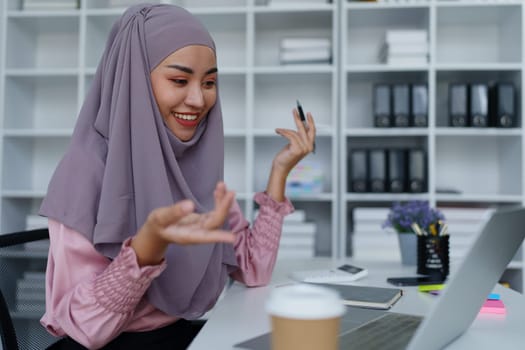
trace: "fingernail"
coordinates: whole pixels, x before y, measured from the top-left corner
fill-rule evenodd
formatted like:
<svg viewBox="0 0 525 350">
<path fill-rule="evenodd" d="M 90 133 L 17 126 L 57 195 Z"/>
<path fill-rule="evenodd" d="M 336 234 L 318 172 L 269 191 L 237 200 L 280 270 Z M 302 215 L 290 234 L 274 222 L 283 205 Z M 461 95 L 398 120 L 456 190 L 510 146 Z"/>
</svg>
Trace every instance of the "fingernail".
<svg viewBox="0 0 525 350">
<path fill-rule="evenodd" d="M 185 211 L 189 211 L 193 210 L 193 204 L 191 200 L 185 200 L 181 202 L 181 208 Z"/>
</svg>

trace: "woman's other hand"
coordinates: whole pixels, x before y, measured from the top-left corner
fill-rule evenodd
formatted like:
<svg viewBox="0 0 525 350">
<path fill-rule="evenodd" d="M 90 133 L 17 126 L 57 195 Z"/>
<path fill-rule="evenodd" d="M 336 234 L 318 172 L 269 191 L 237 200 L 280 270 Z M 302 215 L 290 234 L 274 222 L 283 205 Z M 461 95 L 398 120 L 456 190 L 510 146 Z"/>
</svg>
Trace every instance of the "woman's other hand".
<svg viewBox="0 0 525 350">
<path fill-rule="evenodd" d="M 211 212 L 200 214 L 194 212 L 194 203 L 189 200 L 182 200 L 171 206 L 158 208 L 152 211 L 143 225 L 131 242 L 131 246 L 135 251 L 140 266 L 160 263 L 169 244 L 173 243 L 183 245 L 226 242 L 233 243 L 235 238 L 234 234 L 221 228 L 227 218 L 229 211 L 234 199 L 234 192 L 228 191 L 225 184 L 220 181 L 214 190 L 215 207 Z"/>
</svg>

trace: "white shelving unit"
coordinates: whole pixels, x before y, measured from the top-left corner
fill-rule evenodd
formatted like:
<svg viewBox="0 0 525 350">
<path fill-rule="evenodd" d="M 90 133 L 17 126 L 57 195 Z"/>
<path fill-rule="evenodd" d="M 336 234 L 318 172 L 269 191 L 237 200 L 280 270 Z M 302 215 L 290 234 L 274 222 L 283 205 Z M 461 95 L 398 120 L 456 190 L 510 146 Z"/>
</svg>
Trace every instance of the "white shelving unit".
<svg viewBox="0 0 525 350">
<path fill-rule="evenodd" d="M 225 151 L 226 156 L 225 181 L 235 192 L 247 217 L 252 217 L 257 207 L 252 200 L 254 193 L 265 189 L 273 157 L 286 142 L 273 131 L 278 127 L 294 127 L 292 112 L 296 99 L 302 100 L 305 110 L 313 112 L 320 126 L 316 154 L 308 157 L 321 163 L 326 171 L 323 193 L 293 199 L 296 207 L 305 210 L 308 221 L 315 221 L 318 229 L 314 251 L 317 256 L 337 256 L 337 220 L 338 190 L 337 153 L 338 25 L 337 4 L 306 4 L 275 1 L 269 6 L 256 4 L 256 0 L 231 0 L 221 1 L 200 0 L 196 1 L 161 1 L 185 6 L 202 20 L 212 33 L 218 48 L 218 60 L 226 138 Z M 0 201 L 0 232 L 11 232 L 25 228 L 26 215 L 37 213 L 51 176 L 70 139 L 76 118 L 93 78 L 111 26 L 125 8 L 110 8 L 107 0 L 81 0 L 79 9 L 55 11 L 22 10 L 22 0 L 7 0 L 1 3 L 0 87 L 2 106 L 0 110 L 0 152 L 1 156 Z M 318 65 L 280 65 L 278 47 L 282 37 L 309 36 L 329 38 L 333 44 L 333 63 Z M 14 313 L 15 321 L 31 333 L 41 315 Z M 45 256 L 36 256 L 24 252 L 26 261 L 45 262 Z M 13 280 L 22 275 L 25 267 L 14 271 Z M 14 260 L 12 255 L 1 255 L 1 259 Z M 17 261 L 25 260 L 17 254 Z M 14 290 L 8 297 L 14 299 Z"/>
<path fill-rule="evenodd" d="M 325 174 L 322 193 L 292 198 L 296 208 L 305 210 L 307 220 L 317 222 L 315 256 L 336 258 L 351 255 L 352 208 L 390 206 L 396 200 L 423 199 L 438 207 L 498 207 L 525 204 L 525 150 L 522 124 L 524 44 L 524 5 L 519 1 L 430 1 L 415 3 L 374 3 L 337 0 L 330 3 L 274 0 L 268 5 L 259 5 L 259 0 L 209 0 L 165 1 L 184 6 L 201 18 L 216 39 L 226 139 L 225 180 L 236 192 L 247 217 L 252 217 L 256 207 L 252 199 L 253 193 L 264 189 L 273 156 L 285 142 L 273 132 L 276 127 L 294 127 L 291 112 L 298 98 L 315 117 L 318 125 L 317 152 L 307 158 L 322 164 Z M 5 0 L 0 7 L 0 165 L 0 231 L 7 232 L 24 229 L 26 216 L 37 212 L 51 175 L 70 138 L 77 114 L 91 83 L 111 25 L 125 9 L 108 7 L 108 0 L 80 0 L 80 9 L 57 11 L 23 11 L 22 0 Z M 418 147 L 427 151 L 428 191 L 416 194 L 350 193 L 347 187 L 347 160 L 350 149 L 372 145 Z M 512 81 L 518 89 L 518 128 L 448 128 L 448 84 L 455 81 L 486 82 L 495 80 Z M 429 94 L 428 128 L 373 128 L 372 87 L 377 82 L 427 83 Z M 416 66 L 390 66 L 379 62 L 378 53 L 387 29 L 426 29 L 429 34 L 430 58 L 428 64 Z M 283 65 L 279 64 L 278 47 L 282 37 L 310 37 L 331 38 L 334 57 L 331 64 Z M 511 265 L 507 275 L 517 289 L 524 290 L 522 258 Z M 457 188 L 461 194 L 445 194 L 438 191 L 441 186 Z"/>
<path fill-rule="evenodd" d="M 318 152 L 310 157 L 322 163 L 326 173 L 323 193 L 299 198 L 295 201 L 298 208 L 313 208 L 307 220 L 316 220 L 319 228 L 317 254 L 323 256 L 335 256 L 337 247 L 337 144 L 338 28 L 337 4 L 304 4 L 297 2 L 274 1 L 268 7 L 249 0 L 233 0 L 217 3 L 202 1 L 171 1 L 187 8 L 201 18 L 212 33 L 217 44 L 226 137 L 226 181 L 237 193 L 247 216 L 251 217 L 255 209 L 252 194 L 265 188 L 273 155 L 286 143 L 273 131 L 277 127 L 294 127 L 291 112 L 297 98 L 304 102 L 305 109 L 313 112 L 321 127 L 319 131 Z M 23 228 L 25 216 L 36 212 L 44 195 L 48 180 L 69 140 L 76 117 L 91 82 L 109 30 L 124 8 L 110 8 L 106 0 L 80 1 L 80 9 L 57 11 L 23 11 L 21 0 L 10 0 L 5 2 L 5 63 L 1 73 L 5 91 L 5 105 L 2 112 L 2 152 L 1 229 L 5 232 Z M 334 60 L 330 65 L 280 65 L 278 52 L 279 42 L 285 36 L 309 36 L 331 38 L 334 48 Z"/>
<path fill-rule="evenodd" d="M 524 8 L 521 1 L 434 1 L 404 4 L 341 2 L 341 59 L 339 143 L 339 180 L 342 197 L 339 214 L 340 239 L 339 252 L 341 256 L 351 255 L 352 250 L 360 247 L 352 247 L 352 210 L 359 207 L 389 207 L 393 201 L 423 199 L 438 207 L 480 207 L 495 208 L 523 204 L 524 138 L 521 119 L 523 100 L 523 68 Z M 356 148 L 379 147 L 385 148 L 398 147 L 419 147 L 427 151 L 428 192 L 413 194 L 351 193 L 347 187 L 348 169 L 346 165 L 350 150 Z M 456 82 L 489 83 L 494 81 L 512 82 L 517 88 L 518 127 L 514 128 L 454 128 L 448 126 L 448 84 Z M 375 128 L 373 122 L 372 97 L 374 83 L 427 83 L 429 93 L 428 128 Z M 387 30 L 391 29 L 423 29 L 428 31 L 430 52 L 428 65 L 401 67 L 382 64 L 377 56 Z M 504 276 L 516 290 L 524 291 L 523 268 L 523 253 L 520 251 Z M 459 193 L 442 193 L 439 188 L 455 188 Z"/>
</svg>

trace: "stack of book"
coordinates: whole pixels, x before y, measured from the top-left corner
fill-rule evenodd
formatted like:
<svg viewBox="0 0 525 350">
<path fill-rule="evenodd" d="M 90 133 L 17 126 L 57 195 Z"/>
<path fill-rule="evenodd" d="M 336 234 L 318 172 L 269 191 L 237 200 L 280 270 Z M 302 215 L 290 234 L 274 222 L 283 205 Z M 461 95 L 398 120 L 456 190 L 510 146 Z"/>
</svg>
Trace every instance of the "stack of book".
<svg viewBox="0 0 525 350">
<path fill-rule="evenodd" d="M 408 29 L 406 30 L 387 30 L 385 37 L 385 41 L 381 48 L 379 55 L 380 61 L 390 65 L 411 65 L 423 65 L 428 63 L 429 48 L 428 39 L 428 30 Z"/>
<path fill-rule="evenodd" d="M 392 232 L 388 232 L 381 227 L 388 215 L 390 208 L 382 207 L 358 207 L 353 209 L 352 251 L 352 257 L 359 260 L 369 260 L 396 261 L 400 261 L 399 245 L 397 235 Z"/>
<path fill-rule="evenodd" d="M 285 217 L 279 246 L 278 259 L 290 259 L 313 258 L 315 255 L 315 238 L 317 229 L 317 225 L 312 222 L 307 222 L 305 212 L 302 210 L 297 210 Z"/>
<path fill-rule="evenodd" d="M 308 64 L 312 63 L 321 64 L 327 64 L 331 62 L 332 58 L 332 47 L 330 39 L 324 38 L 283 38 L 280 43 L 279 59 L 281 64 Z"/>
<path fill-rule="evenodd" d="M 323 180 L 324 174 L 323 167 L 318 162 L 307 162 L 303 161 L 296 165 L 289 174 L 286 181 L 286 191 L 287 195 L 292 196 L 304 194 L 317 194 L 322 193 L 323 187 Z"/>
<path fill-rule="evenodd" d="M 79 9 L 79 0 L 23 0 L 22 5 L 22 10 L 62 10 Z"/>
<path fill-rule="evenodd" d="M 45 272 L 33 271 L 26 271 L 21 279 L 17 279 L 16 294 L 16 309 L 18 312 L 31 313 L 35 313 L 42 315 L 45 311 Z"/>
</svg>

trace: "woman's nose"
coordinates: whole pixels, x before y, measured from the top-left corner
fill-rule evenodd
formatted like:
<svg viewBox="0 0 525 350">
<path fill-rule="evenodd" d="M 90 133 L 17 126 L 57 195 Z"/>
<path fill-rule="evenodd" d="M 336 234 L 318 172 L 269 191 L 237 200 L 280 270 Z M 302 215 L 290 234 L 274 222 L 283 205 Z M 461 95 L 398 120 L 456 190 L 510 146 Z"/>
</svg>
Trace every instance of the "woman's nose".
<svg viewBox="0 0 525 350">
<path fill-rule="evenodd" d="M 189 89 L 186 98 L 186 104 L 187 104 L 194 107 L 202 107 L 204 104 L 204 99 L 200 84 L 193 84 Z"/>
</svg>

